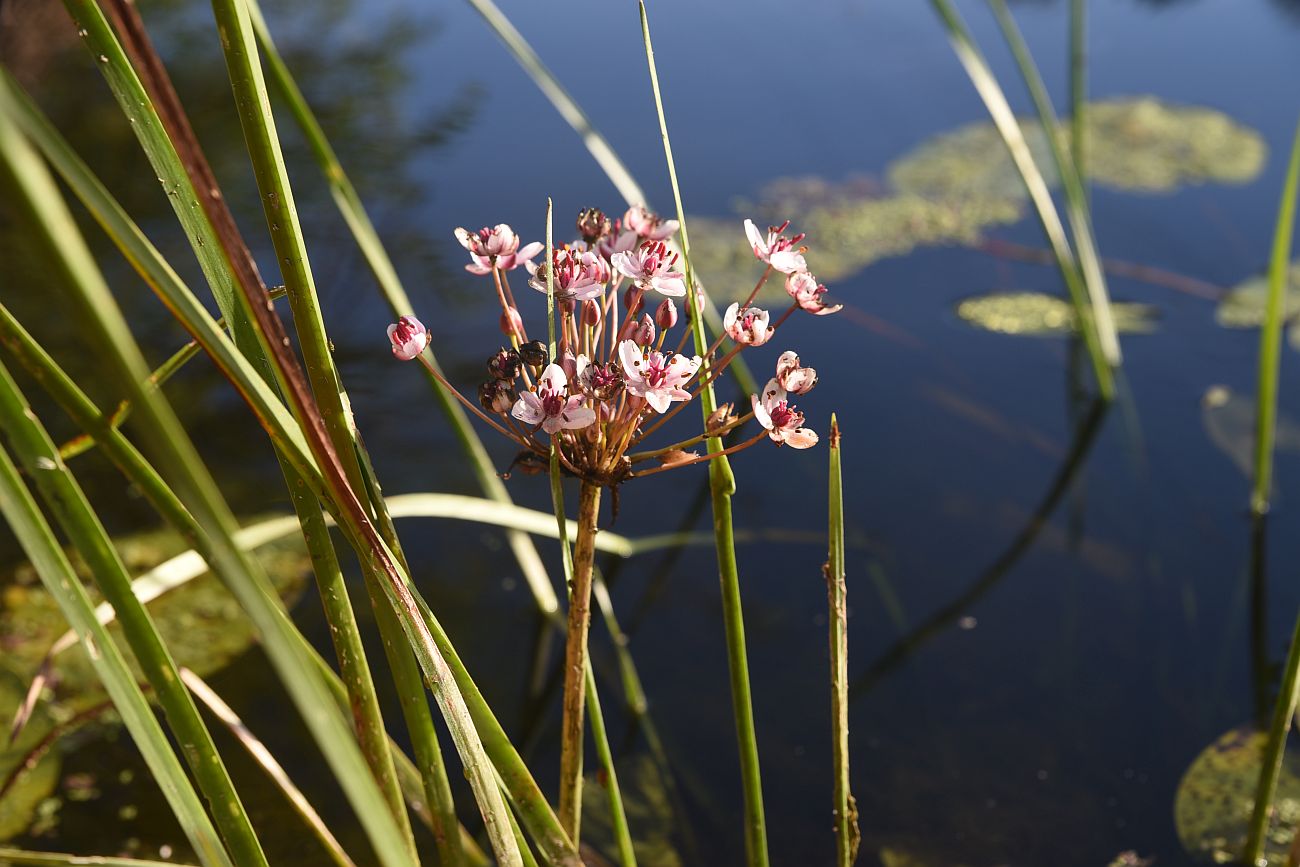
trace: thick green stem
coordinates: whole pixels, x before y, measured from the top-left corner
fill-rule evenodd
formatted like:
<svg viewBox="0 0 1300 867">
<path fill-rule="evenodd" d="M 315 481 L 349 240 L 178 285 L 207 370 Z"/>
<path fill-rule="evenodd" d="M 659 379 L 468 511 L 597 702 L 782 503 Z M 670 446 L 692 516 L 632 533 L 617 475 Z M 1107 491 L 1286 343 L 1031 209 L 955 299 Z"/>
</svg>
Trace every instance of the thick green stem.
<svg viewBox="0 0 1300 867">
<path fill-rule="evenodd" d="M 572 840 L 579 840 L 583 764 L 583 741 L 585 674 L 588 661 L 588 641 L 592 577 L 601 487 L 585 480 L 580 489 L 577 534 L 573 555 L 574 572 L 569 602 L 566 636 L 561 744 L 559 820 Z"/>
<path fill-rule="evenodd" d="M 833 771 L 833 814 L 836 835 L 837 867 L 850 867 L 856 858 L 860 840 L 856 804 L 850 790 L 848 722 L 848 649 L 844 522 L 840 443 L 841 435 L 836 417 L 832 415 L 829 438 L 829 549 L 825 572 L 828 592 L 829 654 L 831 665 L 831 704 Z"/>
</svg>

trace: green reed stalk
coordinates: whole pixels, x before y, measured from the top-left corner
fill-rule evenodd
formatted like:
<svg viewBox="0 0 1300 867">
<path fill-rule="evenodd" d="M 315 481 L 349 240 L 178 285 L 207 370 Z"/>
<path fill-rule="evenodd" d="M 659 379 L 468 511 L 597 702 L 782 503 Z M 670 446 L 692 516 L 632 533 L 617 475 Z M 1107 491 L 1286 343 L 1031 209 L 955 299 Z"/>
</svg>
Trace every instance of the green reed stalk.
<svg viewBox="0 0 1300 867">
<path fill-rule="evenodd" d="M 586 700 L 592 728 L 592 740 L 602 767 L 607 777 L 604 785 L 611 817 L 612 828 L 619 854 L 619 863 L 624 867 L 636 867 L 637 862 L 619 785 L 613 756 L 604 722 L 593 668 L 588 657 L 585 668 Z"/>
<path fill-rule="evenodd" d="M 85 651 L 174 813 L 182 829 L 203 864 L 231 867 L 232 863 L 199 800 L 118 647 L 94 615 L 93 605 L 28 490 L 7 451 L 0 447 L 0 510 L 48 590 L 81 638 Z"/>
<path fill-rule="evenodd" d="M 1086 121 L 1088 86 L 1087 79 L 1087 31 L 1086 0 L 1070 0 L 1070 89 L 1071 123 L 1070 130 L 1071 156 L 1076 172 L 1086 191 L 1087 180 L 1086 161 Z"/>
<path fill-rule="evenodd" d="M 728 459 L 719 455 L 709 461 L 709 480 L 728 655 L 733 712 L 735 717 L 745 808 L 745 848 L 749 867 L 765 867 L 769 862 L 757 740 L 754 720 L 730 497 L 735 493 L 735 481 Z M 639 0 L 640 17 L 652 92 L 662 136 L 667 167 L 676 205 L 688 291 L 687 311 L 697 352 L 704 355 L 709 344 L 696 305 L 696 293 L 685 211 L 675 170 L 644 0 Z M 713 387 L 710 383 L 701 389 L 699 396 L 704 423 L 718 406 Z M 708 453 L 716 455 L 723 449 L 721 438 L 711 437 L 705 441 Z M 700 374 L 703 382 L 709 382 L 710 362 L 706 358 Z"/>
<path fill-rule="evenodd" d="M 13 149 L 22 167 L 17 193 L 34 229 L 38 246 L 50 262 L 56 283 L 66 286 L 87 320 L 82 334 L 127 387 L 127 393 L 136 404 L 142 437 L 166 463 L 170 479 L 215 546 L 214 566 L 257 628 L 268 655 L 369 834 L 381 863 L 395 865 L 411 863 L 390 813 L 375 806 L 380 796 L 345 721 L 330 710 L 327 691 L 273 612 L 267 575 L 231 541 L 236 522 L 179 422 L 162 396 L 144 386 L 149 371 L 124 319 L 47 170 L 9 121 L 15 113 L 5 92 L 0 92 L 0 112 L 5 118 L 6 138 L 20 146 Z M 81 16 L 79 23 L 90 41 L 93 24 L 97 49 L 110 50 L 106 23 Z M 133 103 L 130 116 L 138 118 L 149 109 Z"/>
<path fill-rule="evenodd" d="M 1048 240 L 1079 320 L 1079 326 L 1099 390 L 1104 399 L 1111 400 L 1115 393 L 1113 365 L 1119 361 L 1117 336 L 1103 337 L 1098 317 L 1089 301 L 1089 294 L 1047 185 L 1032 156 L 1019 125 L 1000 86 L 950 0 L 930 0 L 947 31 L 954 51 L 989 112 L 1023 181 Z"/>
<path fill-rule="evenodd" d="M 832 414 L 829 437 L 829 551 L 825 570 L 828 592 L 829 616 L 829 654 L 831 669 L 831 697 L 833 772 L 833 809 L 838 867 L 850 867 L 856 859 L 860 839 L 856 803 L 850 791 L 848 722 L 848 635 L 845 569 L 845 540 L 841 459 L 841 433 L 836 417 Z"/>
<path fill-rule="evenodd" d="M 81 856 L 61 853 L 39 852 L 32 852 L 6 848 L 0 848 L 0 864 L 16 867 L 45 867 L 45 865 L 72 865 L 72 867 L 174 867 L 174 862 L 163 862 L 147 860 L 101 856 Z"/>
<path fill-rule="evenodd" d="M 385 730 L 362 642 L 333 544 L 324 528 L 321 507 L 309 490 L 305 490 L 300 475 L 279 456 L 291 500 L 299 518 L 327 618 L 340 669 L 351 694 L 350 708 L 364 753 L 394 815 L 408 822 L 388 755 Z M 7 86 L 18 107 L 19 122 L 149 284 L 161 295 L 186 296 L 192 310 L 199 306 L 164 259 L 38 109 L 9 77 L 0 86 Z M 232 333 L 239 350 L 262 363 L 257 378 L 270 379 L 257 339 L 228 292 L 215 292 L 219 305 L 233 324 Z M 202 258 L 219 243 L 209 226 L 201 221 L 195 225 L 196 251 Z M 176 159 L 176 152 L 165 142 L 151 156 L 158 160 Z M 218 262 L 210 262 L 205 270 L 211 281 L 224 277 Z M 173 310 L 181 309 L 172 301 Z"/>
<path fill-rule="evenodd" d="M 200 677 L 188 669 L 182 669 L 179 673 L 186 687 L 221 721 L 280 790 L 337 867 L 355 867 L 355 865 L 306 797 L 263 743 L 253 734 L 230 706 Z"/>
<path fill-rule="evenodd" d="M 1041 75 L 1004 0 L 988 0 L 996 19 L 1017 64 L 1036 109 L 1066 199 L 1066 212 L 1082 277 L 1086 287 L 1103 349 L 1110 364 L 1116 367 L 1120 362 L 1120 350 L 1104 272 L 1093 233 L 1086 189 L 1082 173 L 1072 157 L 1074 148 L 1083 146 L 1083 129 L 1075 123 L 1083 123 L 1082 105 L 1075 105 L 1070 127 L 1071 139 L 1069 151 L 1060 140 L 1060 125 Z M 1083 85 L 1072 78 L 1071 98 L 1077 98 Z M 1073 70 L 1081 79 L 1082 70 Z"/>
<path fill-rule="evenodd" d="M 1297 187 L 1300 182 L 1300 125 L 1298 125 L 1292 146 L 1275 226 L 1268 276 L 1268 293 L 1259 349 L 1254 464 L 1254 481 L 1250 504 L 1253 514 L 1262 515 L 1268 511 L 1271 491 L 1281 357 L 1282 331 L 1285 314 L 1288 273 L 1295 219 Z"/>
<path fill-rule="evenodd" d="M 214 743 L 195 706 L 180 681 L 179 672 L 149 613 L 132 592 L 131 577 L 79 484 L 58 455 L 57 446 L 40 423 L 5 366 L 0 363 L 0 425 L 8 434 L 15 456 L 26 470 L 54 517 L 85 562 L 108 603 L 112 605 L 132 652 L 161 705 L 168 724 L 181 747 L 181 753 L 211 809 L 211 814 L 236 864 L 267 865 L 266 858 Z"/>
</svg>

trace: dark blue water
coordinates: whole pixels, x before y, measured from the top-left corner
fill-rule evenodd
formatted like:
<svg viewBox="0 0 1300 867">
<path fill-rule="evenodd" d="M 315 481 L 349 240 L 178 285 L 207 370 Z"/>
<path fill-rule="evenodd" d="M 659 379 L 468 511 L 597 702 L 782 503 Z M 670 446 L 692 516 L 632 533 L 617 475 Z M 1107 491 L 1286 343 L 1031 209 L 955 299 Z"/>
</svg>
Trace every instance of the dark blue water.
<svg viewBox="0 0 1300 867">
<path fill-rule="evenodd" d="M 1090 424 L 1074 389 L 1068 341 L 1006 337 L 972 329 L 951 313 L 958 299 L 1003 288 L 1062 293 L 1057 272 L 964 248 L 922 248 L 832 284 L 835 295 L 891 328 L 867 329 L 861 316 L 792 318 L 771 356 L 754 353 L 760 376 L 787 344 L 821 372 L 821 384 L 800 406 L 822 433 L 834 410 L 843 426 L 849 556 L 852 787 L 861 812 L 863 864 L 885 848 L 913 852 L 930 865 L 1103 865 L 1124 849 L 1182 864 L 1171 808 L 1181 772 L 1221 732 L 1252 720 L 1274 688 L 1269 664 L 1280 663 L 1300 596 L 1295 580 L 1300 461 L 1280 454 L 1261 586 L 1268 608 L 1252 621 L 1248 481 L 1204 431 L 1201 398 L 1213 383 L 1252 394 L 1258 334 L 1217 327 L 1211 301 L 1116 275 L 1111 294 L 1160 309 L 1158 333 L 1125 337 L 1124 399 Z M 343 133 L 342 148 L 452 377 L 471 390 L 498 340 L 491 286 L 462 272 L 452 228 L 509 222 L 528 240 L 542 238 L 547 196 L 564 227 L 581 206 L 623 204 L 580 143 L 468 5 L 385 1 L 317 17 L 284 7 L 270 18 L 288 49 L 340 86 L 307 87 Z M 721 217 L 776 177 L 872 175 L 928 137 L 986 117 L 930 6 L 917 0 L 715 3 L 656 0 L 649 12 L 687 212 Z M 1090 4 L 1089 84 L 1094 99 L 1141 94 L 1219 109 L 1265 138 L 1270 157 L 1251 183 L 1194 185 L 1166 195 L 1096 190 L 1093 219 L 1104 256 L 1170 269 L 1225 288 L 1260 271 L 1266 260 L 1300 79 L 1300 13 L 1294 3 L 1241 0 L 1101 1 Z M 613 592 L 690 818 L 676 816 L 673 840 L 686 864 L 742 864 L 739 787 L 716 570 L 709 547 L 684 549 L 672 563 L 650 554 L 618 569 Z M 773 864 L 832 862 L 824 543 L 746 542 L 740 560 Z M 290 168 L 316 209 L 307 219 L 321 294 L 356 410 L 388 492 L 476 490 L 418 372 L 391 364 L 382 335 L 388 316 L 306 160 Z M 527 693 L 538 619 L 500 533 L 465 524 L 423 522 L 402 525 L 421 586 L 511 735 L 526 743 L 544 786 L 553 786 L 558 713 L 554 696 L 539 717 Z M 633 5 L 512 3 L 505 11 L 590 114 L 659 208 L 672 203 Z M 826 452 L 753 449 L 735 458 L 737 527 L 824 533 Z M 265 698 L 275 688 L 255 652 L 216 679 L 338 827 L 349 816 L 295 727 Z M 274 467 L 234 399 L 205 391 L 203 440 L 249 511 L 286 507 L 275 490 L 249 484 Z M 680 471 L 625 486 L 616 531 L 636 536 L 710 524 L 696 506 L 704 472 Z M 123 830 L 105 820 L 117 806 L 70 805 L 63 831 L 33 844 L 102 853 L 119 837 L 176 841 L 155 796 L 153 824 Z M 1065 102 L 1066 3 L 1013 4 L 1054 98 Z M 258 235 L 229 115 L 218 86 L 201 112 L 249 236 Z M 1018 111 L 1030 108 L 983 3 L 960 4 Z M 629 769 L 648 752 L 609 679 L 604 688 L 614 747 Z M 1297 355 L 1283 352 L 1281 413 L 1300 418 Z M 519 503 L 548 509 L 545 479 L 517 476 L 509 485 Z M 1025 245 L 1045 246 L 1029 219 L 993 235 Z M 315 863 L 296 840 L 278 840 L 275 863 Z M 326 639 L 317 604 L 309 598 L 295 613 L 315 638 Z M 347 84 L 382 65 L 382 99 Z M 399 51 L 376 47 L 397 20 L 413 42 Z M 615 671 L 605 630 L 593 630 L 600 669 Z M 250 796 L 267 824 L 283 810 L 265 793 Z M 214 57 L 197 26 L 179 26 L 206 57 Z M 360 45 L 353 70 L 330 59 Z M 512 452 L 487 439 L 502 468 Z"/>
</svg>

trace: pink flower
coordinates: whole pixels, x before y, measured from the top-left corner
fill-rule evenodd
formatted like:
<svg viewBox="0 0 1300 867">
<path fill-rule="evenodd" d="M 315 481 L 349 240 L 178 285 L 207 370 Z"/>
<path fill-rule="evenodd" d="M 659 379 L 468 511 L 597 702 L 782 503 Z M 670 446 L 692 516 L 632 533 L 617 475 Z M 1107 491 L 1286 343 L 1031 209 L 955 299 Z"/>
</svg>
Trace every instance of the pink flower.
<svg viewBox="0 0 1300 867">
<path fill-rule="evenodd" d="M 811 390 L 817 382 L 817 375 L 815 369 L 801 367 L 799 356 L 792 351 L 786 351 L 779 357 L 776 367 L 776 382 L 786 391 L 793 394 L 804 394 Z"/>
<path fill-rule="evenodd" d="M 552 265 L 557 300 L 584 301 L 598 298 L 603 295 L 603 287 L 610 277 L 609 267 L 602 258 L 594 253 L 566 247 L 553 248 Z M 548 292 L 546 266 L 542 265 L 530 269 L 533 276 L 529 282 L 532 287 L 543 293 Z"/>
<path fill-rule="evenodd" d="M 663 220 L 659 216 L 640 205 L 633 205 L 626 212 L 622 220 L 623 225 L 644 239 L 652 241 L 662 241 L 673 235 L 679 229 L 679 222 L 675 220 Z"/>
<path fill-rule="evenodd" d="M 725 332 L 735 342 L 742 345 L 759 346 L 767 342 L 774 333 L 774 328 L 768 326 L 769 315 L 767 311 L 754 307 L 747 307 L 741 312 L 738 303 L 732 303 L 725 313 L 723 322 Z"/>
<path fill-rule="evenodd" d="M 789 406 L 786 392 L 775 378 L 768 381 L 763 391 L 762 398 L 758 395 L 752 395 L 752 405 L 755 418 L 767 431 L 770 439 L 780 445 L 787 444 L 796 449 L 810 448 L 819 441 L 816 433 L 803 427 L 804 415 Z"/>
<path fill-rule="evenodd" d="M 624 379 L 621 369 L 613 362 L 603 365 L 593 363 L 584 353 L 577 356 L 577 380 L 580 390 L 587 396 L 599 401 L 607 401 L 617 396 L 624 386 Z"/>
<path fill-rule="evenodd" d="M 835 313 L 842 309 L 843 304 L 827 305 L 822 297 L 827 291 L 825 286 L 818 283 L 815 277 L 806 271 L 801 271 L 789 275 L 786 280 L 786 291 L 797 303 L 802 309 L 815 315 L 827 315 Z"/>
<path fill-rule="evenodd" d="M 667 411 L 672 402 L 691 400 L 691 394 L 682 387 L 694 377 L 701 364 L 699 355 L 689 358 L 675 354 L 667 356 L 657 351 L 644 350 L 628 339 L 619 345 L 619 355 L 623 368 L 626 386 L 629 393 L 644 398 L 648 405 L 661 414 Z"/>
<path fill-rule="evenodd" d="M 788 274 L 806 270 L 806 262 L 797 245 L 805 236 L 801 233 L 790 239 L 782 234 L 789 225 L 789 220 L 779 226 L 771 226 L 766 236 L 761 235 L 752 220 L 747 219 L 744 224 L 747 238 L 756 257 L 778 271 Z"/>
<path fill-rule="evenodd" d="M 678 260 L 677 254 L 669 252 L 665 244 L 659 241 L 647 241 L 636 250 L 612 254 L 611 263 L 620 273 L 634 281 L 636 286 L 644 291 L 655 290 L 666 296 L 678 297 L 686 295 L 686 290 L 683 273 L 671 270 Z"/>
<path fill-rule="evenodd" d="M 625 252 L 635 249 L 639 242 L 637 232 L 624 228 L 623 220 L 615 220 L 611 229 L 598 240 L 595 245 L 598 252 L 608 260 L 616 253 Z"/>
<path fill-rule="evenodd" d="M 455 229 L 455 236 L 462 246 L 470 252 L 472 261 L 464 267 L 473 274 L 485 275 L 491 273 L 493 267 L 508 271 L 527 263 L 544 249 L 544 245 L 535 241 L 521 248 L 518 237 L 508 224 L 499 224 L 489 229 L 485 227 L 474 233 L 459 227 Z"/>
<path fill-rule="evenodd" d="M 397 323 L 389 325 L 387 331 L 394 356 L 400 360 L 407 361 L 412 360 L 419 356 L 429 344 L 430 337 L 425 327 L 416 317 L 409 315 L 400 317 Z"/>
<path fill-rule="evenodd" d="M 539 426 L 547 433 L 553 435 L 561 430 L 586 428 L 596 420 L 596 412 L 590 408 L 583 406 L 584 398 L 580 395 L 568 396 L 568 380 L 562 368 L 555 364 L 549 364 L 538 380 L 535 391 L 521 392 L 511 411 L 512 416 L 529 425 Z"/>
</svg>

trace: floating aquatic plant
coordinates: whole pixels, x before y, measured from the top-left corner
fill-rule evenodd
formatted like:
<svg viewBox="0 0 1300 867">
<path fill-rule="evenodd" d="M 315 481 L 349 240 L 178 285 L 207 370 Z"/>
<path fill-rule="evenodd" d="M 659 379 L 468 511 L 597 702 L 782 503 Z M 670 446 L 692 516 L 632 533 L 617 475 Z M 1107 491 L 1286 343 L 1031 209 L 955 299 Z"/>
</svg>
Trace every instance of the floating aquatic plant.
<svg viewBox="0 0 1300 867">
<path fill-rule="evenodd" d="M 1262 169 L 1268 151 L 1262 136 L 1220 112 L 1205 107 L 1168 105 L 1150 96 L 1092 102 L 1089 106 L 1087 122 L 1088 179 L 1106 187 L 1137 192 L 1171 192 L 1182 186 L 1205 182 L 1244 183 L 1254 179 Z M 887 174 L 894 189 L 944 200 L 972 196 L 1023 198 L 1023 186 L 995 128 L 989 123 L 975 123 L 934 138 L 891 164 Z M 1026 121 L 1022 125 L 1029 147 L 1049 183 L 1057 183 L 1041 126 Z M 1064 141 L 1069 136 L 1068 121 L 1062 121 L 1058 133 Z"/>
<path fill-rule="evenodd" d="M 1044 293 L 1020 291 L 995 293 L 965 299 L 958 303 L 955 312 L 960 319 L 978 328 L 1005 334 L 1028 336 L 1047 336 L 1076 333 L 1078 328 L 1077 315 L 1071 304 L 1064 299 Z M 1120 302 L 1111 304 L 1118 333 L 1149 333 L 1155 331 L 1156 308 L 1146 304 Z"/>
</svg>

